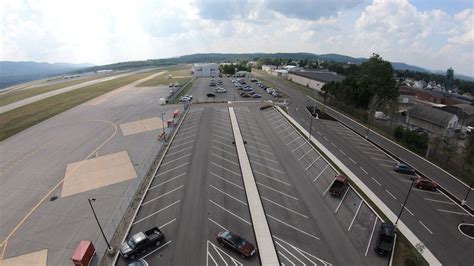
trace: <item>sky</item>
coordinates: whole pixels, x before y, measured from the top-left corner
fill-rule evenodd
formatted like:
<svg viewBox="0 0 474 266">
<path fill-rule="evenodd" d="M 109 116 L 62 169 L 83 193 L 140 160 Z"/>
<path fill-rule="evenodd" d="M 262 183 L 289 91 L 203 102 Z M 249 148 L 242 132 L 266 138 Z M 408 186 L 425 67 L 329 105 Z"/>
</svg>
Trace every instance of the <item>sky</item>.
<svg viewBox="0 0 474 266">
<path fill-rule="evenodd" d="M 0 5 L 0 16 L 2 20 L 0 27 L 0 60 L 17 61 L 59 62 L 105 64 L 126 61 L 165 58 L 195 53 L 298 52 L 307 52 L 319 54 L 335 53 L 358 57 L 369 57 L 375 52 L 387 60 L 415 65 L 432 70 L 445 70 L 451 66 L 456 73 L 474 76 L 474 0 L 175 0 L 171 1 L 131 0 L 83 0 L 79 1 L 57 0 L 1 0 Z"/>
</svg>

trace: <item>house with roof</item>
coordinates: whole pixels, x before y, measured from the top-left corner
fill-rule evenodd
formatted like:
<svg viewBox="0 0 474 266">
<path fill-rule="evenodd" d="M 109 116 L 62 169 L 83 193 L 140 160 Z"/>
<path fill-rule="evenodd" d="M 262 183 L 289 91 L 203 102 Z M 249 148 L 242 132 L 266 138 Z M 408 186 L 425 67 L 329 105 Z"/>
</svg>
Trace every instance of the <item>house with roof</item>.
<svg viewBox="0 0 474 266">
<path fill-rule="evenodd" d="M 296 71 L 292 72 L 289 72 L 287 77 L 289 80 L 302 85 L 320 91 L 324 84 L 334 81 L 334 82 L 338 82 L 342 81 L 345 77 L 334 72 L 326 71 Z"/>
<path fill-rule="evenodd" d="M 449 130 L 457 127 L 458 119 L 457 115 L 447 112 L 431 107 L 426 106 L 421 104 L 417 104 L 407 112 L 406 122 L 409 128 L 421 128 L 432 134 L 443 136 L 447 135 Z"/>
<path fill-rule="evenodd" d="M 460 122 L 465 126 L 474 126 L 474 105 L 470 104 L 466 104 L 462 103 L 463 104 L 458 104 L 447 106 L 445 106 L 438 109 L 440 109 L 446 112 L 448 112 L 457 115 L 458 117 L 461 121 Z"/>
</svg>

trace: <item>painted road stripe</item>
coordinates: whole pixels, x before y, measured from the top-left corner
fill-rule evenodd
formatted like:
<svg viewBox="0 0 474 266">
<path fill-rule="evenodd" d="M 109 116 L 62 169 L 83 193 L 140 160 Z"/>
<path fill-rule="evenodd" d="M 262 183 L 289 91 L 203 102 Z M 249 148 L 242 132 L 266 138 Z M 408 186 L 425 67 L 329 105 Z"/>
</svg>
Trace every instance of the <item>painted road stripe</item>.
<svg viewBox="0 0 474 266">
<path fill-rule="evenodd" d="M 159 176 L 166 174 L 177 169 L 187 165 L 190 163 L 188 162 L 183 164 L 182 164 L 178 166 L 163 172 L 157 175 L 156 176 L 156 177 Z"/>
<path fill-rule="evenodd" d="M 419 220 L 418 222 L 431 234 L 433 235 L 433 233 L 424 223 Z"/>
<path fill-rule="evenodd" d="M 369 242 L 368 242 L 365 254 L 365 256 L 367 256 L 370 246 L 374 233 L 376 225 L 378 218 L 379 217 L 375 217 L 374 222 L 374 223 L 371 234 L 369 240 Z"/>
<path fill-rule="evenodd" d="M 292 151 L 292 153 L 293 153 L 307 143 L 305 142 L 303 142 L 303 143 Z"/>
<path fill-rule="evenodd" d="M 265 177 L 280 183 L 284 184 L 288 186 L 290 186 L 292 185 L 288 183 L 273 177 L 265 174 L 254 169 L 253 168 L 253 172 L 257 174 Z"/>
<path fill-rule="evenodd" d="M 252 153 L 247 151 L 247 155 L 248 153 L 249 155 L 264 159 L 264 160 L 269 161 L 274 163 L 279 164 L 279 162 L 265 157 Z"/>
<path fill-rule="evenodd" d="M 360 166 L 359 167 L 365 174 L 369 174 L 368 173 L 365 169 Z"/>
<path fill-rule="evenodd" d="M 389 194 L 393 199 L 397 200 L 397 199 L 391 192 L 386 189 L 385 188 L 385 192 Z"/>
<path fill-rule="evenodd" d="M 305 168 L 305 172 L 309 170 L 307 169 L 310 169 L 316 162 L 317 161 L 321 158 L 321 156 L 317 156 L 319 157 L 315 159 L 309 166 Z"/>
<path fill-rule="evenodd" d="M 223 152 L 232 156 L 237 157 L 237 155 L 222 149 L 215 146 L 211 145 L 211 149 L 212 148 L 222 151 L 220 152 Z"/>
<path fill-rule="evenodd" d="M 216 187 L 212 185 L 209 186 L 211 187 L 225 195 L 247 206 L 247 203 L 246 203 L 239 199 L 227 193 Z"/>
<path fill-rule="evenodd" d="M 246 148 L 249 148 L 255 150 L 260 151 L 267 154 L 273 155 L 273 153 L 266 151 L 262 149 L 260 149 L 250 146 L 246 146 Z"/>
<path fill-rule="evenodd" d="M 276 169 L 273 168 L 263 164 L 253 161 L 252 160 L 251 164 L 255 164 L 265 168 L 271 171 L 273 171 L 277 172 L 281 174 L 284 174 L 284 172 L 280 170 Z"/>
<path fill-rule="evenodd" d="M 239 188 L 243 190 L 244 188 L 241 186 L 237 184 L 227 180 L 228 179 L 223 179 L 225 178 L 221 177 L 218 175 L 212 172 L 211 171 L 211 175 L 213 175 L 222 180 L 225 182 L 226 182 Z"/>
<path fill-rule="evenodd" d="M 227 162 L 228 162 L 237 166 L 239 166 L 239 164 L 225 158 L 216 154 L 212 153 L 210 154 L 212 155 Z"/>
<path fill-rule="evenodd" d="M 355 164 L 358 164 L 350 157 L 348 157 L 351 162 Z"/>
<path fill-rule="evenodd" d="M 182 176 L 186 175 L 186 173 L 183 173 L 179 175 L 169 179 L 165 181 L 151 187 L 148 189 L 150 190 L 154 189 L 160 186 L 176 179 Z"/>
<path fill-rule="evenodd" d="M 287 146 L 296 141 L 297 140 L 299 140 L 301 138 L 298 136 L 295 138 L 290 142 L 286 144 Z"/>
<path fill-rule="evenodd" d="M 212 141 L 224 146 L 228 147 L 232 149 L 235 149 L 235 146 L 230 145 L 225 143 L 223 143 L 214 139 Z"/>
<path fill-rule="evenodd" d="M 373 177 L 371 177 L 372 180 L 380 186 L 381 186 L 381 183 L 378 181 Z"/>
<path fill-rule="evenodd" d="M 273 188 L 263 184 L 259 182 L 257 182 L 255 183 L 261 186 L 271 190 L 275 192 L 283 195 L 293 199 L 295 200 L 299 200 L 299 199 L 290 195 Z"/>
<path fill-rule="evenodd" d="M 459 212 L 452 211 L 441 209 L 437 209 L 438 211 L 443 212 L 455 214 L 460 215 L 469 216 L 468 214 Z"/>
<path fill-rule="evenodd" d="M 176 204 L 180 202 L 180 200 L 178 200 L 157 211 L 133 223 L 132 225 L 134 225 L 145 220 L 146 219 L 147 219 L 163 211 Z"/>
<path fill-rule="evenodd" d="M 209 199 L 209 202 L 213 203 L 215 205 L 223 210 L 228 213 L 242 221 L 250 225 L 252 225 L 251 223 L 244 219 L 232 212 L 226 209 L 222 206 L 215 202 Z"/>
<path fill-rule="evenodd" d="M 185 155 L 172 160 L 165 162 L 167 163 L 162 163 L 161 166 L 171 163 L 184 158 L 189 156 L 193 154 L 191 153 L 186 155 Z"/>
<path fill-rule="evenodd" d="M 185 150 L 191 149 L 194 147 L 192 146 L 185 148 L 181 150 L 171 153 L 167 153 L 166 155 L 167 157 L 170 156 L 174 155 L 181 152 Z"/>
<path fill-rule="evenodd" d="M 297 231 L 302 233 L 315 239 L 320 240 L 320 238 L 306 232 L 287 223 L 286 223 L 279 219 L 274 217 L 269 214 L 267 214 L 265 215 L 273 219 L 274 220 L 279 222 Z"/>
<path fill-rule="evenodd" d="M 429 198 L 424 198 L 425 200 L 435 202 L 447 204 L 454 205 L 456 204 L 452 202 L 443 201 Z"/>
<path fill-rule="evenodd" d="M 183 185 L 180 186 L 172 190 L 160 195 L 160 196 L 157 197 L 147 201 L 143 203 L 142 202 L 142 206 L 149 204 L 151 202 L 158 200 L 158 199 L 163 197 L 176 191 L 182 188 L 183 187 L 185 186 Z"/>
<path fill-rule="evenodd" d="M 295 211 L 282 205 L 275 202 L 265 197 L 261 196 L 261 198 L 278 206 L 288 211 L 292 212 L 305 218 L 309 218 L 309 217 L 305 215 Z"/>
<path fill-rule="evenodd" d="M 336 214 L 342 204 L 345 198 L 348 193 L 349 189 L 346 189 L 346 191 L 343 196 L 340 202 L 335 210 L 335 212 Z"/>
<path fill-rule="evenodd" d="M 349 232 L 355 220 L 362 205 L 363 201 L 361 200 L 359 205 L 351 222 L 348 228 L 348 230 Z"/>
<path fill-rule="evenodd" d="M 313 181 L 314 183 L 322 174 L 329 166 L 329 165 L 330 164 L 326 165 L 327 166 L 323 168 L 323 169 L 319 174 Z"/>
<path fill-rule="evenodd" d="M 213 220 L 214 219 L 208 218 L 208 220 L 209 220 L 213 223 L 217 225 L 219 227 L 226 231 L 230 231 L 229 230 Z"/>
</svg>

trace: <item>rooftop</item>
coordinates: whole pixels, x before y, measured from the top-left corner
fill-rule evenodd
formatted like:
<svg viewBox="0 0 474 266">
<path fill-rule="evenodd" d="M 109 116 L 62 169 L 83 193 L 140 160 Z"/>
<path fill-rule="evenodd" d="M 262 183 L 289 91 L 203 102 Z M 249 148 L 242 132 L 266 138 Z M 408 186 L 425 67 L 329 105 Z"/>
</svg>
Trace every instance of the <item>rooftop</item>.
<svg viewBox="0 0 474 266">
<path fill-rule="evenodd" d="M 441 110 L 419 104 L 418 104 L 408 111 L 408 112 L 411 117 L 413 117 L 430 122 L 431 123 L 444 127 L 448 126 L 450 120 L 456 115 Z"/>
<path fill-rule="evenodd" d="M 342 81 L 345 77 L 334 72 L 318 71 L 298 71 L 290 73 L 292 74 L 315 80 L 322 82 L 327 83 L 334 81 L 334 82 L 338 82 Z"/>
</svg>

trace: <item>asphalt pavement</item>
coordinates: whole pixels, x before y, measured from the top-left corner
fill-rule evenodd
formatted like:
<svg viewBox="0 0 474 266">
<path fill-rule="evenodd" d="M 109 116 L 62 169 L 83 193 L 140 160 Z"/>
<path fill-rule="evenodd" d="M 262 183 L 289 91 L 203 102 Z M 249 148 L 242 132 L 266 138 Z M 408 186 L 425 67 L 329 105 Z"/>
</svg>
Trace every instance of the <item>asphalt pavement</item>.
<svg viewBox="0 0 474 266">
<path fill-rule="evenodd" d="M 358 176 L 376 195 L 380 197 L 393 212 L 398 214 L 411 184 L 411 176 L 394 172 L 393 168 L 397 161 L 374 145 L 339 122 L 320 119 L 314 119 L 312 123 L 312 135 L 316 138 Z M 465 247 L 472 246 L 472 240 L 463 235 L 458 229 L 459 223 L 474 223 L 473 217 L 458 205 L 441 192 L 436 192 L 421 190 L 414 188 L 402 213 L 401 220 L 414 232 L 442 263 L 458 265 L 471 265 L 474 261 L 471 255 L 471 250 Z M 290 87 L 287 82 L 267 75 L 258 78 L 271 80 L 276 86 L 290 95 L 293 103 L 289 106 L 289 114 L 303 126 L 309 129 L 311 116 L 305 107 L 308 103 L 307 99 L 302 93 Z"/>
</svg>

